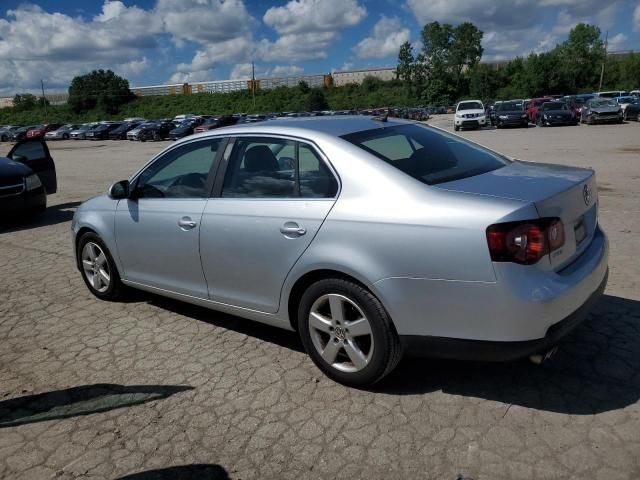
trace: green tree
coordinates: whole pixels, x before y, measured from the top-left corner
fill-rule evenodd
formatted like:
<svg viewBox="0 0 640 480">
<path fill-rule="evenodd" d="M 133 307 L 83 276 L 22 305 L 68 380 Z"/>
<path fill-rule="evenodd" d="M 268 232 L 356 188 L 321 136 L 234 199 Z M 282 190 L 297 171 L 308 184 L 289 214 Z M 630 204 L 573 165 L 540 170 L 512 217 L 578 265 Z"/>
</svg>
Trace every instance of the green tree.
<svg viewBox="0 0 640 480">
<path fill-rule="evenodd" d="M 28 93 L 23 94 L 16 94 L 13 99 L 13 105 L 17 111 L 27 111 L 36 109 L 38 107 L 42 107 L 46 103 L 48 106 L 49 102 L 43 97 L 36 97 L 35 95 Z"/>
<path fill-rule="evenodd" d="M 301 80 L 298 84 L 298 88 L 301 93 L 304 94 L 308 94 L 310 90 L 310 88 L 307 82 L 303 80 Z"/>
<path fill-rule="evenodd" d="M 454 99 L 464 95 L 468 94 L 468 71 L 474 68 L 480 61 L 483 51 L 481 44 L 483 33 L 473 23 L 465 22 L 455 27 L 449 24 L 436 22 L 432 22 L 425 25 L 421 32 L 423 48 L 417 58 L 414 68 L 414 76 L 421 92 L 421 97 L 426 101 L 431 103 Z"/>
<path fill-rule="evenodd" d="M 592 88 L 596 86 L 599 80 L 602 63 L 605 57 L 604 45 L 600 37 L 602 31 L 596 26 L 580 23 L 569 32 L 568 39 L 555 49 L 562 62 L 561 70 L 563 71 L 568 91 L 578 91 L 586 87 Z"/>
<path fill-rule="evenodd" d="M 94 70 L 88 74 L 76 77 L 73 79 L 69 88 L 69 97 L 68 101 L 69 105 L 74 112 L 79 113 L 86 112 L 98 108 L 109 114 L 116 114 L 123 105 L 131 101 L 135 97 L 129 88 L 129 82 L 125 79 L 116 75 L 112 70 Z"/>
<path fill-rule="evenodd" d="M 307 100 L 306 111 L 315 111 L 324 110 L 328 108 L 328 104 L 322 89 L 318 88 L 313 88 L 309 93 Z"/>
<path fill-rule="evenodd" d="M 466 85 L 462 85 L 465 80 L 464 73 L 474 68 L 479 62 L 484 51 L 481 45 L 483 34 L 476 26 L 469 22 L 464 22 L 453 29 L 448 58 L 448 65 L 456 86 L 456 93 L 459 95 L 466 90 Z"/>
<path fill-rule="evenodd" d="M 413 53 L 413 47 L 410 42 L 407 41 L 402 44 L 399 51 L 398 60 L 398 64 L 396 70 L 396 78 L 402 81 L 406 85 L 410 85 L 413 80 L 413 69 L 415 61 Z"/>
</svg>

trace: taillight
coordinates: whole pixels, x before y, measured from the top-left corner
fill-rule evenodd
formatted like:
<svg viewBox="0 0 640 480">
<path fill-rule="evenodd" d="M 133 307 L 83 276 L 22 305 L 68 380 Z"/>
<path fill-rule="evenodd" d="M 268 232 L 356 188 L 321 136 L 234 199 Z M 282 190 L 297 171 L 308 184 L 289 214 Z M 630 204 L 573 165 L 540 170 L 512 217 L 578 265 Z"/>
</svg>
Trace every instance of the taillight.
<svg viewBox="0 0 640 480">
<path fill-rule="evenodd" d="M 491 259 L 497 262 L 513 262 L 521 264 L 533 264 L 537 262 L 544 256 L 562 247 L 565 241 L 564 227 L 560 218 L 542 218 L 542 219 L 494 224 L 488 227 L 486 233 Z"/>
</svg>

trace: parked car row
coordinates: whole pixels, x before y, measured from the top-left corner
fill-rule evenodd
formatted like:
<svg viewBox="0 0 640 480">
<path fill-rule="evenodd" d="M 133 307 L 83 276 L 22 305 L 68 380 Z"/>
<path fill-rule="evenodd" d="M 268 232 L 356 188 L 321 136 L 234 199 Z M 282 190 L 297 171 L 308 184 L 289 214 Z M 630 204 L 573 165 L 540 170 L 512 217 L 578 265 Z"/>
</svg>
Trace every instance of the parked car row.
<svg viewBox="0 0 640 480">
<path fill-rule="evenodd" d="M 454 128 L 457 132 L 462 128 L 481 128 L 486 126 L 493 125 L 497 128 L 510 127 L 526 127 L 530 124 L 534 124 L 539 127 L 551 126 L 605 123 L 620 123 L 631 120 L 640 122 L 640 97 L 633 95 L 611 97 L 604 94 L 619 92 L 599 92 L 601 95 L 587 94 L 564 96 L 555 95 L 528 99 L 515 99 L 503 101 L 498 101 L 486 106 L 479 100 L 465 100 L 458 103 L 455 108 Z"/>
</svg>

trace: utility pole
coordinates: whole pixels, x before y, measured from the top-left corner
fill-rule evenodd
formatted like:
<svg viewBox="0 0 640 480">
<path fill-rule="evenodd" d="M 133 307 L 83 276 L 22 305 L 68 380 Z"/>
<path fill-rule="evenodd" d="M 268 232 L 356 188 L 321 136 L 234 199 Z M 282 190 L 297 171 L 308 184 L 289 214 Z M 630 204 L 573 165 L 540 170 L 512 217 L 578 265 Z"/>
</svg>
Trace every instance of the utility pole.
<svg viewBox="0 0 640 480">
<path fill-rule="evenodd" d="M 599 87 L 598 91 L 602 91 L 603 80 L 607 55 L 608 41 L 608 30 L 606 33 L 604 46 L 605 48 L 604 57 L 602 63 Z"/>
<path fill-rule="evenodd" d="M 255 97 L 256 82 L 255 77 L 255 68 L 253 60 L 252 63 L 252 88 L 253 106 L 255 111 L 255 108 L 256 104 Z"/>
<path fill-rule="evenodd" d="M 44 119 L 46 124 L 48 116 L 47 109 L 47 103 L 45 95 L 44 84 L 42 78 L 41 80 L 42 96 L 43 105 L 44 105 L 45 118 Z"/>
</svg>

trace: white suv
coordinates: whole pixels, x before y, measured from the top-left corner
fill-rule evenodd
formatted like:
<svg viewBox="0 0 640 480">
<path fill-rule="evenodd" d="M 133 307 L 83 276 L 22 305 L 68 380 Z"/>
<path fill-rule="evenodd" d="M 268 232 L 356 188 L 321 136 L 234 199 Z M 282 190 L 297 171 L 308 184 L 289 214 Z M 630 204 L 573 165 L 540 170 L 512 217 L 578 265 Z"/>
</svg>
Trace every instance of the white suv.
<svg viewBox="0 0 640 480">
<path fill-rule="evenodd" d="M 456 109 L 454 123 L 454 127 L 455 131 L 459 131 L 462 128 L 480 128 L 486 126 L 487 120 L 483 103 L 479 100 L 467 100 L 459 102 L 456 106 Z"/>
</svg>

